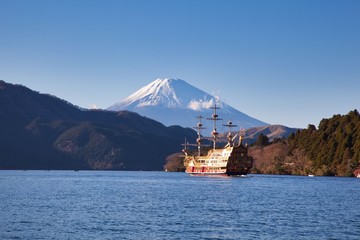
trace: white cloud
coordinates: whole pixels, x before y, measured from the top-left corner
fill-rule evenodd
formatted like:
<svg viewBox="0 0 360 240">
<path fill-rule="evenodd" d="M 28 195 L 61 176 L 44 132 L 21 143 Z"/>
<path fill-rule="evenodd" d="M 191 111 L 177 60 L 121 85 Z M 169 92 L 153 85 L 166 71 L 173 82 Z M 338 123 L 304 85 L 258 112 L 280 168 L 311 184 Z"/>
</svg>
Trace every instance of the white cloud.
<svg viewBox="0 0 360 240">
<path fill-rule="evenodd" d="M 207 101 L 205 99 L 203 100 L 193 100 L 188 104 L 187 108 L 195 111 L 199 111 L 204 109 L 208 109 L 214 105 L 214 99 L 211 99 Z"/>
</svg>

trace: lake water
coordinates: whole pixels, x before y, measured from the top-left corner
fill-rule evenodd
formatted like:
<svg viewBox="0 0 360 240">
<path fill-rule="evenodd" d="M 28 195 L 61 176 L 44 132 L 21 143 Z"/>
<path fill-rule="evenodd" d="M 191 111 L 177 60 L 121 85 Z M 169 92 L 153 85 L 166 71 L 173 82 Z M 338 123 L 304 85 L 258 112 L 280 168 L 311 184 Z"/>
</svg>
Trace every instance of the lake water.
<svg viewBox="0 0 360 240">
<path fill-rule="evenodd" d="M 245 178 L 229 177 L 201 177 L 189 176 L 183 173 L 102 171 L 0 171 L 0 239 L 360 239 L 360 179 L 352 178 L 251 175 Z"/>
</svg>

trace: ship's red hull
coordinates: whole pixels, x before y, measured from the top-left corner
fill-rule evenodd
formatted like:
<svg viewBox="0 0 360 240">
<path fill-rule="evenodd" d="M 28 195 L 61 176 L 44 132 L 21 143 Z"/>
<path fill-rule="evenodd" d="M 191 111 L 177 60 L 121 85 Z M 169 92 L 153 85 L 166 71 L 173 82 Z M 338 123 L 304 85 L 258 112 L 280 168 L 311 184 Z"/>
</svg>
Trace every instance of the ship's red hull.
<svg viewBox="0 0 360 240">
<path fill-rule="evenodd" d="M 199 168 L 197 167 L 187 167 L 185 171 L 187 173 L 193 175 L 217 175 L 236 176 L 247 175 L 250 171 L 250 169 L 237 169 L 237 171 L 230 171 L 225 168 L 216 170 L 210 168 L 204 167 Z"/>
</svg>

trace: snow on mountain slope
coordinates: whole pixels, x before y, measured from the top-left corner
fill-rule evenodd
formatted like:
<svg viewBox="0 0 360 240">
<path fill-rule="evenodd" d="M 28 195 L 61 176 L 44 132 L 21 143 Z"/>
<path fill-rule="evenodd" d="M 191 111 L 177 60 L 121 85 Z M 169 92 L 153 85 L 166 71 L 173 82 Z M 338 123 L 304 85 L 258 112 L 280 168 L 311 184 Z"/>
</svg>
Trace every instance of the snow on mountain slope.
<svg viewBox="0 0 360 240">
<path fill-rule="evenodd" d="M 158 121 L 166 125 L 179 125 L 185 127 L 192 127 L 196 125 L 196 116 L 201 115 L 205 117 L 210 117 L 212 113 L 211 107 L 216 103 L 220 107 L 219 112 L 220 117 L 223 118 L 223 123 L 225 123 L 230 119 L 241 128 L 247 128 L 268 125 L 268 124 L 247 115 L 222 102 L 216 97 L 209 94 L 189 84 L 185 81 L 180 79 L 156 79 L 156 80 L 132 94 L 123 100 L 114 104 L 106 109 L 113 111 L 127 110 L 136 112 L 147 117 Z M 219 126 L 222 125 L 220 121 Z"/>
<path fill-rule="evenodd" d="M 208 97 L 210 101 L 213 97 L 206 93 L 190 85 L 183 80 L 179 79 L 156 79 L 156 80 L 132 94 L 122 101 L 116 103 L 108 108 L 108 110 L 114 110 L 116 111 L 121 110 L 124 108 L 134 107 L 159 106 L 169 108 L 187 108 L 187 105 L 193 101 L 195 97 L 201 96 Z M 195 108 L 198 106 L 194 102 L 194 106 L 189 106 Z"/>
</svg>

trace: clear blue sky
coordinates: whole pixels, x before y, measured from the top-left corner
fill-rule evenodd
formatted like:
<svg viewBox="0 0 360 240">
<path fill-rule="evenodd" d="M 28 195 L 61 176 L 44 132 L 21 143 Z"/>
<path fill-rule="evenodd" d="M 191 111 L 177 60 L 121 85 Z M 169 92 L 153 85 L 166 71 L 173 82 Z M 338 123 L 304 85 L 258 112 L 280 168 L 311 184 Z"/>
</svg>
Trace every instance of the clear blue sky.
<svg viewBox="0 0 360 240">
<path fill-rule="evenodd" d="M 93 104 L 100 108 L 105 108 L 124 98 L 157 78 L 180 78 L 209 93 L 218 94 L 226 102 L 246 114 L 272 124 L 281 124 L 292 127 L 306 127 L 309 123 L 317 125 L 322 118 L 328 118 L 335 114 L 345 114 L 354 109 L 360 110 L 360 0 L 354 0 L 291 0 L 266 0 L 262 1 L 252 0 L 142 0 L 106 0 L 102 1 L 82 0 L 59 1 L 43 0 L 0 0 L 0 78 L 8 82 L 21 84 L 38 91 L 55 95 L 79 106 L 88 108 Z"/>
</svg>

